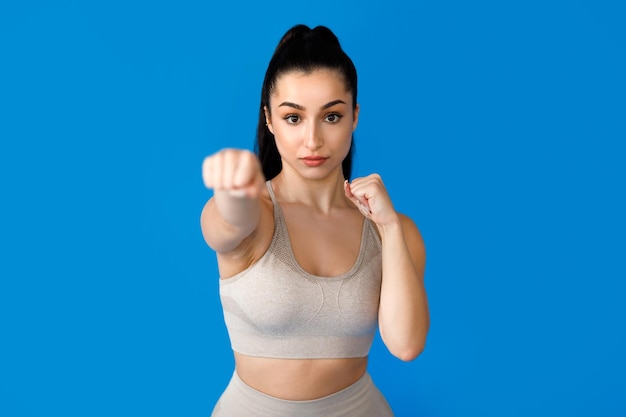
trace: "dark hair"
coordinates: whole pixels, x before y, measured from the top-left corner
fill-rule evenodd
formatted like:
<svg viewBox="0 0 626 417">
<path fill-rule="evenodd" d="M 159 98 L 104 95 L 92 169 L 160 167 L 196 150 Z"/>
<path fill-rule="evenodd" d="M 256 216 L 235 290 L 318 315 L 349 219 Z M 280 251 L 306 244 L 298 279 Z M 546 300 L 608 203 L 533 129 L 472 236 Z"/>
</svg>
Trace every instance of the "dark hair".
<svg viewBox="0 0 626 417">
<path fill-rule="evenodd" d="M 282 161 L 276 145 L 274 136 L 267 127 L 264 109 L 266 105 L 269 111 L 269 100 L 279 76 L 289 71 L 300 71 L 308 73 L 318 69 L 330 69 L 338 71 L 344 79 L 347 90 L 351 92 L 353 97 L 353 110 L 357 106 L 357 73 L 353 62 L 343 50 L 337 37 L 331 30 L 324 26 L 318 26 L 312 29 L 305 25 L 300 24 L 294 26 L 285 33 L 278 44 L 268 65 L 262 87 L 255 148 L 255 152 L 259 158 L 266 179 L 273 179 L 282 169 Z M 350 179 L 354 152 L 354 140 L 352 136 L 350 149 L 348 154 L 342 163 L 343 178 Z"/>
</svg>

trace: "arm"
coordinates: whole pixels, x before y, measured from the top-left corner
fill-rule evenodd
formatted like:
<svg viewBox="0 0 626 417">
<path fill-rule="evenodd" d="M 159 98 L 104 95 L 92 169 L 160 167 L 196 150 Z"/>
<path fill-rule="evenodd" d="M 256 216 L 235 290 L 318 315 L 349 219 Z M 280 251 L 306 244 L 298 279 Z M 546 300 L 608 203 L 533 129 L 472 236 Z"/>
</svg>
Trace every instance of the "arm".
<svg viewBox="0 0 626 417">
<path fill-rule="evenodd" d="M 425 247 L 419 231 L 411 219 L 395 211 L 379 175 L 373 174 L 363 178 L 356 179 L 350 184 L 346 184 L 346 194 L 364 214 L 376 224 L 381 236 L 382 243 L 383 273 L 379 311 L 379 327 L 382 340 L 393 355 L 405 361 L 414 360 L 424 348 L 429 326 L 429 310 L 423 280 L 425 265 Z"/>
<path fill-rule="evenodd" d="M 423 281 L 425 265 L 425 247 L 419 231 L 413 222 L 408 217 L 398 214 L 398 220 L 379 227 L 382 239 L 383 275 L 379 313 L 379 324 L 381 337 L 392 354 L 405 361 L 413 360 L 421 353 L 424 347 L 429 327 L 429 313 L 426 294 Z"/>
<path fill-rule="evenodd" d="M 201 227 L 204 238 L 208 245 L 218 253 L 228 253 L 236 249 L 258 226 L 261 216 L 261 203 L 259 198 L 264 182 L 264 178 L 258 161 L 255 155 L 245 150 L 226 149 L 206 158 L 203 163 L 202 170 L 203 179 L 206 186 L 214 189 L 214 194 L 204 207 L 201 214 Z"/>
</svg>

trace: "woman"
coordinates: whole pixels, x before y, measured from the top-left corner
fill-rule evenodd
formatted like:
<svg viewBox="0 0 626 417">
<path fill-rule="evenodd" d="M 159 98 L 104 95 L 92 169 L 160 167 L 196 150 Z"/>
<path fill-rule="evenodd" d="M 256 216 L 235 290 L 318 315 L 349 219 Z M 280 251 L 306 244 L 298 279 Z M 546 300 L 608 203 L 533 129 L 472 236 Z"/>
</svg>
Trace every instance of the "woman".
<svg viewBox="0 0 626 417">
<path fill-rule="evenodd" d="M 350 181 L 354 132 L 358 124 L 357 75 L 353 63 L 342 49 L 336 36 L 327 28 L 296 25 L 283 36 L 269 64 L 263 83 L 255 152 L 226 148 L 203 160 L 203 181 L 215 192 L 201 213 L 201 228 L 207 244 L 216 252 L 220 277 L 220 295 L 235 359 L 235 373 L 212 413 L 214 417 L 263 416 L 321 416 L 380 417 L 393 416 L 393 412 L 367 372 L 368 353 L 377 327 L 388 350 L 403 361 L 411 361 L 422 352 L 429 326 L 429 315 L 423 281 L 425 250 L 421 235 L 411 219 L 395 211 L 380 175 L 374 174 Z"/>
</svg>

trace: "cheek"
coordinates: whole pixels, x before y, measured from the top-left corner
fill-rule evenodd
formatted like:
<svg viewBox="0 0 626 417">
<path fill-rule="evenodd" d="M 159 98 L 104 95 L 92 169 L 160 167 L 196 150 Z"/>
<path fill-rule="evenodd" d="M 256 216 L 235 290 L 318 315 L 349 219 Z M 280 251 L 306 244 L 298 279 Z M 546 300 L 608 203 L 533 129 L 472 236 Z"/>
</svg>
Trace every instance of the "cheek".
<svg viewBox="0 0 626 417">
<path fill-rule="evenodd" d="M 351 141 L 353 131 L 351 123 L 346 123 L 339 126 L 329 126 L 324 136 L 327 141 L 335 143 L 337 146 L 341 146 L 342 144 L 347 143 L 348 148 Z"/>
<path fill-rule="evenodd" d="M 296 141 L 298 137 L 297 129 L 281 126 L 280 127 L 274 126 L 274 137 L 277 144 L 281 143 L 285 145 L 292 143 Z"/>
<path fill-rule="evenodd" d="M 343 151 L 346 157 L 348 155 L 352 142 L 352 136 L 351 131 L 350 134 L 349 133 L 348 138 L 344 143 Z"/>
<path fill-rule="evenodd" d="M 278 129 L 274 128 L 274 137 L 276 145 L 278 151 L 281 155 L 286 156 L 294 152 L 298 147 L 301 142 L 298 138 L 298 136 L 293 129 Z"/>
</svg>

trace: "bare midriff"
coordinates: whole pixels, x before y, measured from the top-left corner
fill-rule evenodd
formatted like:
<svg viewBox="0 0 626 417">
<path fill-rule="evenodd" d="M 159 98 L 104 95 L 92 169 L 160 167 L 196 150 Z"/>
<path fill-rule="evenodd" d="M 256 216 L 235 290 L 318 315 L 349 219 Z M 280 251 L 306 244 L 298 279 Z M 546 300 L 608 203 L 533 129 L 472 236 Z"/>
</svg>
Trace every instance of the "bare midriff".
<svg viewBox="0 0 626 417">
<path fill-rule="evenodd" d="M 243 382 L 258 391 L 277 398 L 294 401 L 300 401 L 318 399 L 335 393 L 351 385 L 365 374 L 367 367 L 367 357 L 355 358 L 323 359 L 279 359 L 248 356 L 235 352 L 235 360 L 237 373 Z"/>
</svg>

